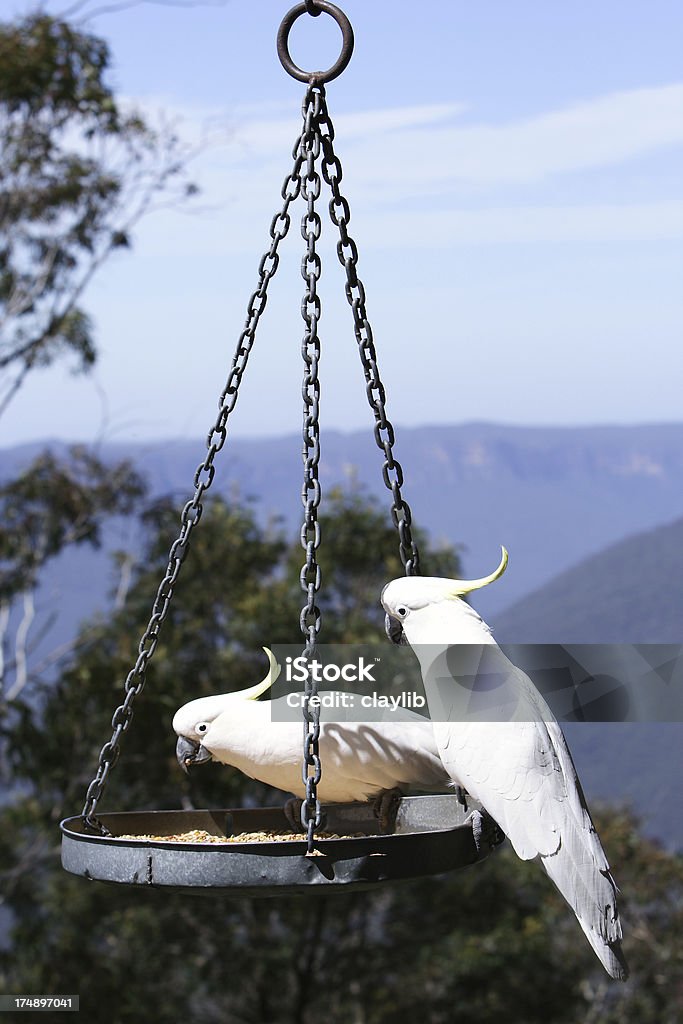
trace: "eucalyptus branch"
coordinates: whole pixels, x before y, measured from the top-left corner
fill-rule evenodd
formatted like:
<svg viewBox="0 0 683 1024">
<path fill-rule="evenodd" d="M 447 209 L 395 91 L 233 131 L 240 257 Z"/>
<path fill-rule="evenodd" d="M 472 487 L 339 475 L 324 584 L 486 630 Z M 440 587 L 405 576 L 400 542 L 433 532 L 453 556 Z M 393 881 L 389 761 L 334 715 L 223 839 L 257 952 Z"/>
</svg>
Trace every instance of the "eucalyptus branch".
<svg viewBox="0 0 683 1024">
<path fill-rule="evenodd" d="M 26 650 L 28 634 L 35 617 L 35 606 L 33 590 L 26 590 L 23 595 L 23 616 L 16 633 L 15 648 L 15 656 L 16 670 L 14 684 L 7 690 L 6 701 L 11 702 L 17 698 L 28 682 L 28 667 Z"/>
<path fill-rule="evenodd" d="M 6 667 L 5 660 L 5 648 L 10 615 L 10 602 L 4 599 L 0 603 L 0 694 L 4 692 L 5 671 Z"/>
<path fill-rule="evenodd" d="M 0 417 L 3 415 L 7 408 L 22 386 L 31 366 L 25 364 L 14 379 L 10 382 L 5 394 L 0 400 Z"/>
</svg>

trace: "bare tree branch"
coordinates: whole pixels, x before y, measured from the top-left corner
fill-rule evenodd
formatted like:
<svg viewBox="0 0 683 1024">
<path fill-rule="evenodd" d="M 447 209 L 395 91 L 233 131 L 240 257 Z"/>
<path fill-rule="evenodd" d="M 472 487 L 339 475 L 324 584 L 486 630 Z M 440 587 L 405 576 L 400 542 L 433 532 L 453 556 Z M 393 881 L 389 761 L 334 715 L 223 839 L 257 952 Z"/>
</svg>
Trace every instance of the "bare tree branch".
<svg viewBox="0 0 683 1024">
<path fill-rule="evenodd" d="M 27 639 L 30 628 L 35 616 L 35 606 L 33 590 L 26 590 L 23 595 L 23 616 L 16 633 L 15 646 L 15 653 L 16 671 L 14 684 L 7 692 L 7 701 L 11 702 L 17 698 L 28 682 L 27 645 Z"/>
<path fill-rule="evenodd" d="M 29 365 L 24 365 L 12 381 L 9 382 L 5 393 L 0 400 L 0 417 L 3 415 L 7 408 L 22 386 L 31 366 Z"/>
<path fill-rule="evenodd" d="M 124 607 L 132 579 L 133 568 L 135 564 L 135 559 L 132 554 L 126 553 L 121 562 L 121 567 L 119 581 L 114 600 L 114 607 L 115 611 L 119 611 Z"/>
<path fill-rule="evenodd" d="M 216 7 L 217 8 L 226 6 L 232 0 L 121 0 L 87 10 L 91 0 L 79 0 L 57 15 L 61 18 L 69 18 L 83 14 L 79 23 L 84 24 L 98 16 L 105 14 L 116 13 L 147 4 L 176 8 Z"/>
<path fill-rule="evenodd" d="M 10 613 L 10 603 L 7 599 L 0 601 L 0 695 L 4 689 L 5 671 L 6 667 L 5 662 L 5 649 Z"/>
</svg>

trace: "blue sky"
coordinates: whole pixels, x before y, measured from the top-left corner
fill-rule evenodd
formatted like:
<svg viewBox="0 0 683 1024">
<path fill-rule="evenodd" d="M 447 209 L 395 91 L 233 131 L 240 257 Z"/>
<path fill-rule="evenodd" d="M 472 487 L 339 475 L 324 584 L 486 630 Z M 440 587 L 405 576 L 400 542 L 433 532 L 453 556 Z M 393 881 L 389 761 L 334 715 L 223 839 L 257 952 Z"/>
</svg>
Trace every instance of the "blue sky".
<svg viewBox="0 0 683 1024">
<path fill-rule="evenodd" d="M 681 420 L 683 298 L 681 290 L 683 87 L 680 59 L 683 7 L 679 2 L 491 2 L 485 3 L 342 0 L 356 33 L 355 55 L 343 76 L 327 87 L 363 278 L 392 418 L 399 425 L 486 420 L 528 424 L 628 423 Z M 112 80 L 118 92 L 153 116 L 163 107 L 191 141 L 210 125 L 212 142 L 192 167 L 203 193 L 195 212 L 159 211 L 139 225 L 133 250 L 106 264 L 83 303 L 95 318 L 101 357 L 93 378 L 73 378 L 59 368 L 34 375 L 3 420 L 1 445 L 45 437 L 126 440 L 205 435 L 224 383 L 298 130 L 303 87 L 285 74 L 275 55 L 276 30 L 289 3 L 236 1 L 191 7 L 139 4 L 89 18 L 86 25 L 109 40 L 114 56 Z M 301 239 L 294 221 L 232 422 L 235 435 L 260 435 L 297 431 L 300 417 Z M 328 229 L 323 240 L 322 417 L 325 426 L 351 430 L 371 423 L 341 275 Z M 328 66 L 336 57 L 339 34 L 329 17 L 300 18 L 292 34 L 292 56 L 305 67 Z M 28 10 L 22 0 L 2 0 L 3 17 Z M 119 5 L 92 0 L 80 13 Z M 63 0 L 44 5 L 53 13 L 67 9 Z"/>
</svg>

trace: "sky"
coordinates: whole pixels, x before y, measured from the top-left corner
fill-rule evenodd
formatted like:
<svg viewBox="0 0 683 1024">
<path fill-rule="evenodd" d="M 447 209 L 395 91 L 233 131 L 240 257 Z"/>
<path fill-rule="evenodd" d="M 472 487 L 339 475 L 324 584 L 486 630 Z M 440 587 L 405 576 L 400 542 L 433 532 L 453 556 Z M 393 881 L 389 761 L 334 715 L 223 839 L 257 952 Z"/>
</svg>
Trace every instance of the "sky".
<svg viewBox="0 0 683 1024">
<path fill-rule="evenodd" d="M 563 425 L 680 421 L 683 372 L 682 196 L 683 84 L 680 56 L 683 8 L 678 0 L 575 0 L 491 0 L 474 4 L 451 0 L 341 0 L 355 30 L 356 48 L 346 72 L 326 88 L 351 219 L 391 419 L 400 426 L 491 420 L 510 424 Z M 0 423 L 0 446 L 47 438 L 131 442 L 205 435 L 212 423 L 246 311 L 299 128 L 303 85 L 286 74 L 275 53 L 275 37 L 289 0 L 232 0 L 178 5 L 87 0 L 75 15 L 112 46 L 111 82 L 118 95 L 153 119 L 163 110 L 188 142 L 209 138 L 190 170 L 202 193 L 191 208 L 158 210 L 138 225 L 132 248 L 104 265 L 82 301 L 95 323 L 100 356 L 93 375 L 78 378 L 59 367 L 34 373 Z M 231 423 L 235 437 L 296 433 L 300 423 L 302 253 L 297 207 Z M 357 429 L 372 425 L 330 222 L 323 224 L 321 412 L 322 428 Z M 292 57 L 306 69 L 330 65 L 337 57 L 340 36 L 331 18 L 301 16 L 291 33 Z M 29 10 L 23 0 L 0 0 L 3 19 Z M 65 12 L 70 0 L 47 0 L 50 13 Z"/>
</svg>

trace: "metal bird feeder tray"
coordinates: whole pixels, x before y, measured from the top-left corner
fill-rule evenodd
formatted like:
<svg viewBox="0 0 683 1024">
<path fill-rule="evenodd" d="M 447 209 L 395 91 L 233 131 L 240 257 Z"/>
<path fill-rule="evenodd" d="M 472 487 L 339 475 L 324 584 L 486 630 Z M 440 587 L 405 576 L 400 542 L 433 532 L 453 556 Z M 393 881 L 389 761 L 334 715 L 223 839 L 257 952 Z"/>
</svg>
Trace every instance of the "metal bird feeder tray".
<svg viewBox="0 0 683 1024">
<path fill-rule="evenodd" d="M 325 829 L 342 837 L 318 837 L 324 813 L 316 792 L 322 769 L 318 750 L 320 707 L 304 708 L 303 778 L 307 789 L 301 815 L 304 835 L 284 841 L 225 842 L 241 833 L 286 831 L 289 824 L 281 808 L 97 813 L 98 804 L 132 718 L 134 701 L 144 687 L 146 666 L 154 651 L 188 547 L 188 541 L 201 516 L 203 496 L 214 480 L 214 459 L 226 441 L 228 418 L 234 407 L 267 297 L 269 283 L 279 264 L 278 246 L 290 228 L 290 205 L 301 196 L 306 205 L 300 229 L 307 246 L 301 268 L 305 286 L 303 301 L 303 490 L 304 519 L 301 535 L 305 558 L 300 577 L 306 600 L 299 619 L 307 656 L 314 652 L 321 619 L 316 600 L 321 581 L 316 555 L 320 540 L 317 512 L 321 497 L 318 470 L 320 456 L 318 363 L 320 354 L 318 280 L 322 265 L 316 247 L 322 226 L 316 206 L 324 181 L 330 188 L 329 214 L 339 234 L 336 252 L 345 272 L 347 296 L 366 382 L 366 394 L 375 419 L 374 439 L 384 456 L 383 479 L 392 496 L 391 515 L 398 532 L 400 554 L 407 576 L 419 572 L 419 556 L 411 531 L 411 511 L 401 492 L 403 471 L 393 452 L 394 430 L 385 410 L 385 394 L 365 305 L 365 291 L 357 272 L 358 248 L 348 231 L 350 207 L 340 188 L 343 168 L 334 150 L 334 130 L 325 99 L 325 84 L 343 72 L 353 52 L 353 30 L 343 11 L 325 0 L 308 0 L 292 8 L 282 21 L 277 40 L 278 55 L 287 73 L 307 84 L 302 108 L 304 125 L 293 149 L 294 165 L 281 190 L 283 205 L 270 224 L 270 244 L 259 265 L 258 287 L 249 300 L 245 327 L 239 339 L 226 386 L 220 397 L 218 416 L 208 436 L 206 456 L 196 471 L 194 495 L 182 510 L 180 534 L 170 550 L 167 572 L 160 585 L 147 628 L 139 644 L 139 655 L 125 682 L 125 698 L 113 715 L 111 739 L 105 744 L 81 814 L 61 822 L 63 868 L 86 879 L 182 892 L 248 896 L 345 891 L 462 868 L 484 858 L 503 838 L 492 819 L 478 809 L 468 815 L 457 796 L 407 797 L 400 802 L 393 834 L 377 835 L 378 824 L 368 804 L 326 805 Z M 288 38 L 293 24 L 301 15 L 329 14 L 341 28 L 343 40 L 340 57 L 328 71 L 306 72 L 296 66 L 289 55 Z M 197 830 L 212 833 L 214 842 L 170 841 L 159 837 L 185 835 Z M 315 696 L 317 683 L 306 682 L 306 695 Z"/>
<path fill-rule="evenodd" d="M 242 833 L 281 831 L 289 827 L 282 808 L 180 811 L 122 812 L 102 815 L 100 821 L 113 834 L 108 837 L 88 834 L 80 816 L 63 821 L 62 859 L 65 869 L 89 879 L 158 888 L 166 891 L 244 897 L 359 890 L 385 883 L 450 871 L 480 861 L 500 839 L 492 826 L 487 835 L 477 839 L 457 798 L 445 796 L 403 798 L 393 835 L 373 836 L 377 824 L 367 804 L 328 805 L 326 829 L 339 833 L 353 833 L 355 838 L 316 839 L 315 856 L 307 856 L 306 838 L 283 842 L 185 843 L 114 838 L 119 835 L 171 835 L 197 829 L 224 836 Z"/>
</svg>

